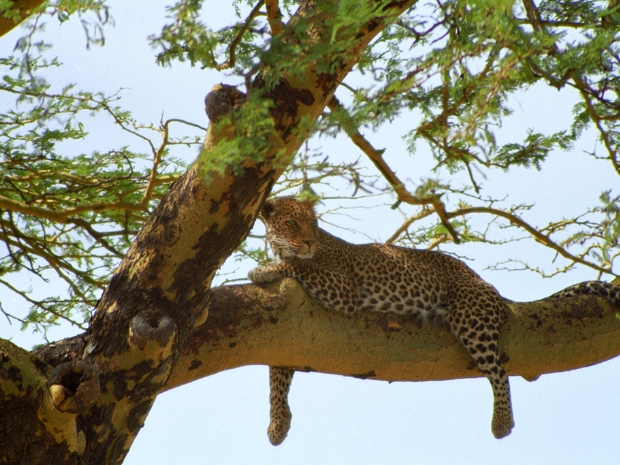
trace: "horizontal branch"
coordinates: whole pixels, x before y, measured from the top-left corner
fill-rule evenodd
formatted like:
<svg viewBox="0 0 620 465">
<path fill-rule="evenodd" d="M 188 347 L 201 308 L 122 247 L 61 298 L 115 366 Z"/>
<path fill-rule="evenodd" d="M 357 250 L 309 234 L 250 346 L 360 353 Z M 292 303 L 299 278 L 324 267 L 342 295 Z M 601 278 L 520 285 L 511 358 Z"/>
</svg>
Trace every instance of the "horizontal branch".
<svg viewBox="0 0 620 465">
<path fill-rule="evenodd" d="M 420 199 L 408 192 L 403 183 L 396 174 L 385 161 L 383 157 L 384 150 L 374 148 L 370 142 L 360 133 L 353 119 L 334 95 L 328 103 L 332 114 L 352 141 L 371 161 L 394 190 L 399 200 L 406 203 L 414 205 L 426 205 L 432 203 L 431 199 Z"/>
<path fill-rule="evenodd" d="M 82 205 L 64 210 L 55 211 L 45 208 L 29 205 L 0 195 L 0 208 L 60 223 L 65 223 L 69 217 L 89 212 L 108 210 L 144 211 L 146 208 L 138 204 L 123 202 L 105 202 Z"/>
<path fill-rule="evenodd" d="M 350 318 L 324 309 L 311 301 L 300 287 L 293 280 L 285 280 L 264 290 L 254 285 L 226 286 L 213 291 L 207 322 L 195 330 L 182 347 L 180 356 L 165 389 L 169 389 L 225 370 L 247 365 L 289 366 L 295 369 L 390 381 L 419 381 L 482 377 L 467 353 L 446 328 L 439 326 L 420 327 L 409 317 L 392 314 L 370 313 Z M 523 303 L 509 303 L 510 310 L 502 327 L 499 343 L 507 372 L 532 381 L 542 374 L 570 370 L 602 362 L 620 355 L 620 321 L 615 317 L 618 310 L 605 300 L 590 296 Z"/>
</svg>

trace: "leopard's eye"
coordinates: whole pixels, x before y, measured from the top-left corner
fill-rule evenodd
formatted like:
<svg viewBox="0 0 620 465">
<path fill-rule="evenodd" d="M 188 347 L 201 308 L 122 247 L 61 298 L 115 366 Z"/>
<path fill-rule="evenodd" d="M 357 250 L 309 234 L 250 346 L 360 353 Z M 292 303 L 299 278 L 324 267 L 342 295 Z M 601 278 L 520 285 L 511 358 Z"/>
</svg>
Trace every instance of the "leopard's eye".
<svg viewBox="0 0 620 465">
<path fill-rule="evenodd" d="M 287 225 L 291 226 L 295 226 L 297 225 L 297 221 L 292 219 L 286 221 Z"/>
<path fill-rule="evenodd" d="M 311 223 L 314 227 L 318 226 L 318 221 L 319 220 L 315 219 L 314 220 L 313 219 Z"/>
</svg>

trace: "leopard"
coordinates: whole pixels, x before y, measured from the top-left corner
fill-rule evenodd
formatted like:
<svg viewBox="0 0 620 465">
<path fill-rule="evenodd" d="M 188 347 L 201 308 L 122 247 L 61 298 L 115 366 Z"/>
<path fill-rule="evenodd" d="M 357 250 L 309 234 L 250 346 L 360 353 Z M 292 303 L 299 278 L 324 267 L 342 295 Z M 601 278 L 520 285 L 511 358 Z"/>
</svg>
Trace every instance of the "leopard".
<svg viewBox="0 0 620 465">
<path fill-rule="evenodd" d="M 416 318 L 421 324 L 444 324 L 468 352 L 479 370 L 490 382 L 493 394 L 492 434 L 499 439 L 508 436 L 515 425 L 508 376 L 501 363 L 498 343 L 500 331 L 510 300 L 502 297 L 494 287 L 483 279 L 461 260 L 440 251 L 409 248 L 388 244 L 352 244 L 319 228 L 313 200 L 299 200 L 293 197 L 267 198 L 260 212 L 266 226 L 266 236 L 274 255 L 275 263 L 254 268 L 248 274 L 249 281 L 259 285 L 287 278 L 294 278 L 312 299 L 328 310 L 354 317 L 365 312 L 391 312 Z M 266 434 L 273 445 L 280 445 L 289 433 L 292 417 L 287 398 L 295 371 L 286 367 L 270 367 L 270 423 Z M 620 307 L 620 288 L 607 283 L 592 281 L 571 286 L 547 298 L 552 299 L 584 294 L 593 294 L 605 297 Z"/>
</svg>

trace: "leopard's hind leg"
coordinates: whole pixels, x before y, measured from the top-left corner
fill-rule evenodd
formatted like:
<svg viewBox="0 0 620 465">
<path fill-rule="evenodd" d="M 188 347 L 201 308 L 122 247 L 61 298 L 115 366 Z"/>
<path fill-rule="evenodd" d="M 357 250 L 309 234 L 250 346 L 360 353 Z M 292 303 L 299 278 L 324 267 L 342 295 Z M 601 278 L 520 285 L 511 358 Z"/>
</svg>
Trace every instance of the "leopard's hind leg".
<svg viewBox="0 0 620 465">
<path fill-rule="evenodd" d="M 267 432 L 270 441 L 272 445 L 276 446 L 282 443 L 286 437 L 290 427 L 292 416 L 288 403 L 288 394 L 293 377 L 294 371 L 286 368 L 278 367 L 269 367 L 270 397 L 270 423 Z"/>
<path fill-rule="evenodd" d="M 495 437 L 499 439 L 509 435 L 514 425 L 508 377 L 499 360 L 498 342 L 501 313 L 505 304 L 498 295 L 478 298 L 476 308 L 472 308 L 472 302 L 468 301 L 461 305 L 457 305 L 449 315 L 447 322 L 451 330 L 466 348 L 480 370 L 487 378 L 491 384 L 494 397 L 494 405 L 492 423 L 492 431 Z"/>
</svg>

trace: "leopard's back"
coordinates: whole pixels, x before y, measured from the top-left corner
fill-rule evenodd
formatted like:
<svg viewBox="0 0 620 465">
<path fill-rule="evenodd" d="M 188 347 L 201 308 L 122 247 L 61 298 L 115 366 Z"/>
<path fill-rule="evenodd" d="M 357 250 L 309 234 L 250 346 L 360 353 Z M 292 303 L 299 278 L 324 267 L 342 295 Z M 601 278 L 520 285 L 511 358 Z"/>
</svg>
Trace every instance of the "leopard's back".
<svg viewBox="0 0 620 465">
<path fill-rule="evenodd" d="M 321 231 L 320 240 L 323 249 L 315 255 L 314 259 L 321 270 L 335 266 L 349 274 L 354 280 L 357 288 L 358 308 L 360 312 L 368 311 L 389 312 L 414 316 L 426 321 L 443 321 L 455 300 L 466 299 L 475 303 L 481 296 L 490 299 L 502 299 L 494 288 L 483 280 L 463 262 L 440 252 L 407 248 L 386 244 L 368 244 L 354 245 Z"/>
</svg>

